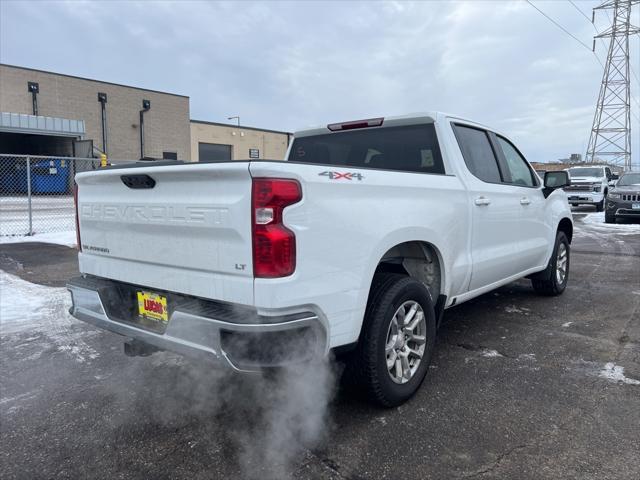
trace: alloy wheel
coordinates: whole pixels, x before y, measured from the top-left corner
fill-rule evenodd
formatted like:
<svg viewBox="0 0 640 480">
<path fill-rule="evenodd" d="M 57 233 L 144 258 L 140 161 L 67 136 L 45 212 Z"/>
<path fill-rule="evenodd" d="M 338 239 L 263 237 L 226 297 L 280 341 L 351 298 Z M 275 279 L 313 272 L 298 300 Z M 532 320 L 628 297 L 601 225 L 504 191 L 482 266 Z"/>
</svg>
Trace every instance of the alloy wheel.
<svg viewBox="0 0 640 480">
<path fill-rule="evenodd" d="M 391 378 L 395 383 L 402 384 L 407 383 L 415 374 L 418 369 L 425 351 L 427 326 L 424 311 L 418 302 L 410 300 L 403 303 L 396 311 L 393 316 L 388 330 L 385 351 L 387 368 Z"/>
</svg>

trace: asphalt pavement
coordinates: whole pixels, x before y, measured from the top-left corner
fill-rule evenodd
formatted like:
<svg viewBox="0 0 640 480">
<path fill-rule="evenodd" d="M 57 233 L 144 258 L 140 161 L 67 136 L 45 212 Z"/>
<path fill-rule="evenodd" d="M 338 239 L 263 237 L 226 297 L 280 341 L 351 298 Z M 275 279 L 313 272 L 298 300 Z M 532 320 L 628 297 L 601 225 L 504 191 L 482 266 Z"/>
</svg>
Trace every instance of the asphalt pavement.
<svg viewBox="0 0 640 480">
<path fill-rule="evenodd" d="M 429 373 L 417 396 L 396 410 L 374 408 L 338 387 L 339 364 L 319 365 L 310 372 L 294 371 L 275 377 L 229 375 L 164 352 L 147 357 L 127 358 L 122 352 L 122 338 L 67 317 L 63 284 L 78 269 L 72 248 L 45 244 L 0 244 L 0 268 L 13 276 L 0 294 L 3 302 L 36 283 L 34 296 L 42 295 L 38 308 L 48 314 L 0 332 L 0 477 L 6 479 L 96 478 L 157 479 L 293 478 L 312 479 L 439 479 L 488 478 L 640 479 L 640 227 L 583 223 L 583 211 L 577 211 L 569 285 L 563 296 L 548 298 L 535 295 L 528 281 L 519 281 L 447 311 Z"/>
</svg>

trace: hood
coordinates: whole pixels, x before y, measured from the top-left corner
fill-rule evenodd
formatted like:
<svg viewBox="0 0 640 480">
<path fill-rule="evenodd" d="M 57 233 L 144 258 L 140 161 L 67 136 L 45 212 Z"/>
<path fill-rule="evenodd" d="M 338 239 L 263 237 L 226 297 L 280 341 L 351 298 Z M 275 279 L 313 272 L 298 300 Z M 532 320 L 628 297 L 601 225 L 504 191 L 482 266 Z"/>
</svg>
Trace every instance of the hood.
<svg viewBox="0 0 640 480">
<path fill-rule="evenodd" d="M 620 193 L 622 192 L 627 193 L 640 193 L 640 185 L 636 184 L 635 185 L 621 186 L 615 186 L 617 187 L 612 188 L 611 192 Z"/>
</svg>

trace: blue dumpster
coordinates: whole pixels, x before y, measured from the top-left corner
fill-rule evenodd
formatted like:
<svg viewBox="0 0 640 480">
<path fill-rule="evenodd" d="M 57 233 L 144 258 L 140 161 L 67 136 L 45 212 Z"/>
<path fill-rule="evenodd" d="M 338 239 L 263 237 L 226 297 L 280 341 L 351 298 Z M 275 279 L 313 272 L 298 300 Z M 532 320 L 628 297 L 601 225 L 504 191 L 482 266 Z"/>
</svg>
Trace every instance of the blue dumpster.
<svg viewBox="0 0 640 480">
<path fill-rule="evenodd" d="M 69 161 L 62 159 L 56 159 L 54 160 L 47 160 L 37 161 L 31 165 L 31 189 L 34 194 L 56 194 L 67 193 L 69 189 Z"/>
</svg>

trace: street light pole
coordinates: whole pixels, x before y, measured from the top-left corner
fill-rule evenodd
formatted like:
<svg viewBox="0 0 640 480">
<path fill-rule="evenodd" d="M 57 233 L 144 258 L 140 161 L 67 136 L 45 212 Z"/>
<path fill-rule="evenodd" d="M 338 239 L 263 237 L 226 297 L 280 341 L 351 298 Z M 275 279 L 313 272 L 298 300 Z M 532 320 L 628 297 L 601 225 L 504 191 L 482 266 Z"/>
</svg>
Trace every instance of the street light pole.
<svg viewBox="0 0 640 480">
<path fill-rule="evenodd" d="M 236 119 L 237 121 L 238 126 L 240 126 L 240 117 L 238 116 L 230 116 L 232 117 L 227 117 L 228 120 L 231 120 Z"/>
</svg>

